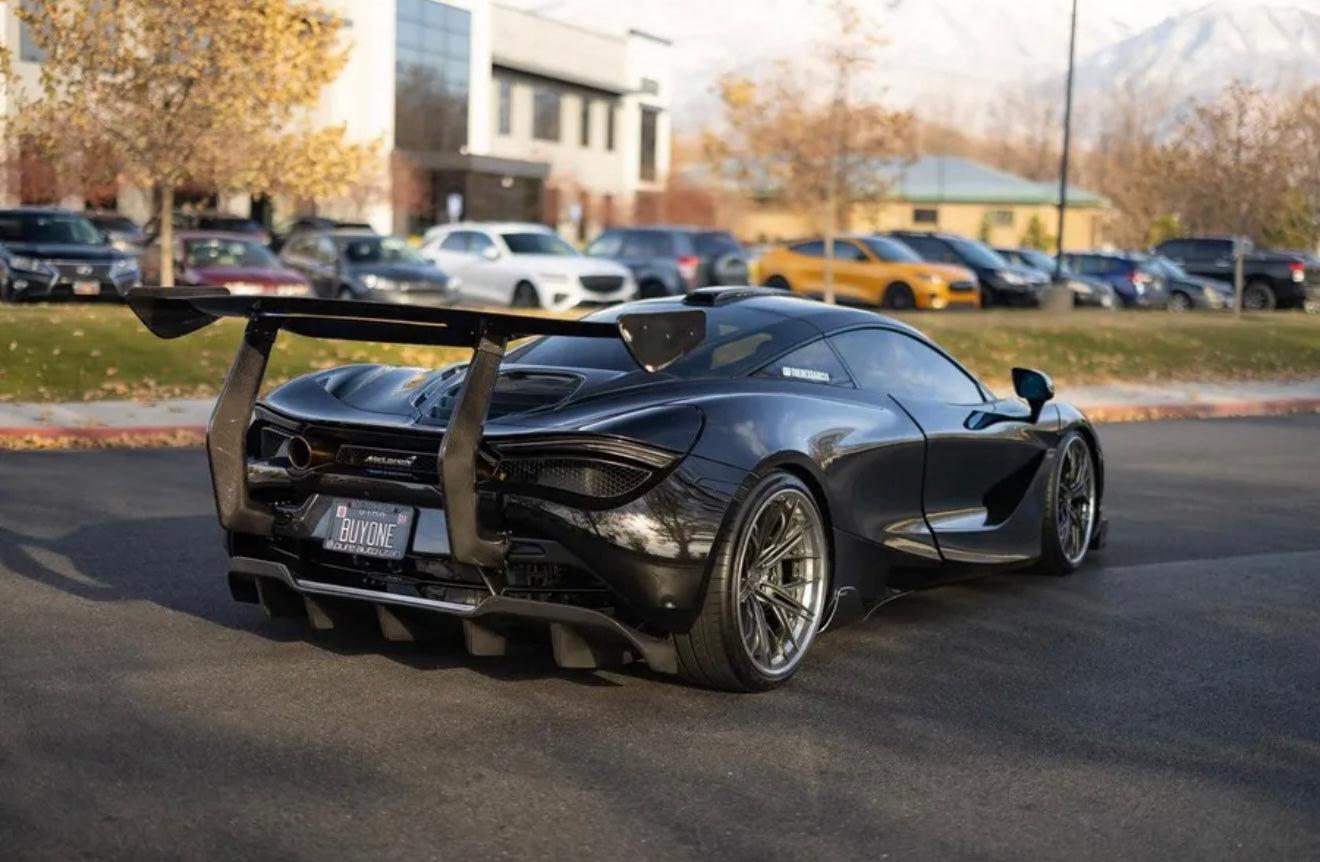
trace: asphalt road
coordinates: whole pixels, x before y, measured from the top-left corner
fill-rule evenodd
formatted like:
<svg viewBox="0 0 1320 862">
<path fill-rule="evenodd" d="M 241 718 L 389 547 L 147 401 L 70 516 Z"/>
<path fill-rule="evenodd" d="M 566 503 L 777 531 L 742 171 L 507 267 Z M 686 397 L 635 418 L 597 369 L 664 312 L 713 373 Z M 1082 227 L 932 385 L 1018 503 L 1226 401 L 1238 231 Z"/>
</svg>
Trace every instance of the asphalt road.
<svg viewBox="0 0 1320 862">
<path fill-rule="evenodd" d="M 1004 577 L 924 593 L 890 604 L 866 623 L 825 636 L 794 683 L 772 695 L 735 696 L 690 689 L 644 671 L 559 673 L 544 650 L 500 660 L 470 660 L 457 645 L 390 645 L 367 633 L 314 634 L 229 601 L 202 452 L 197 450 L 0 455 L 0 857 L 23 858 L 564 858 L 1167 859 L 1317 859 L 1320 842 L 1320 416 L 1109 426 L 1101 430 L 1111 466 L 1112 545 L 1072 578 Z"/>
</svg>

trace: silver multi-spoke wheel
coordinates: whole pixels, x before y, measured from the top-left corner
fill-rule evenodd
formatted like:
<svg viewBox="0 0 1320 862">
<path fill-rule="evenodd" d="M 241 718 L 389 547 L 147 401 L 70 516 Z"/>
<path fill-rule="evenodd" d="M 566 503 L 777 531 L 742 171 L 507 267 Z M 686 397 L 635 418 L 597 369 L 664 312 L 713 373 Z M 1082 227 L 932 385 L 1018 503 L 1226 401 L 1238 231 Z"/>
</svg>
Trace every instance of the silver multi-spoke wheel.
<svg viewBox="0 0 1320 862">
<path fill-rule="evenodd" d="M 1085 556 L 1091 540 L 1094 527 L 1096 507 L 1096 486 L 1094 465 L 1088 447 L 1081 436 L 1069 437 L 1061 454 L 1062 461 L 1059 472 L 1056 499 L 1057 532 L 1063 556 L 1072 567 L 1078 565 Z"/>
<path fill-rule="evenodd" d="M 768 677 L 782 677 L 794 671 L 819 629 L 825 606 L 826 579 L 825 536 L 821 519 L 811 499 L 798 488 L 783 488 L 764 499 L 753 513 L 736 554 L 735 566 L 738 630 L 744 650 L 756 670 Z"/>
</svg>

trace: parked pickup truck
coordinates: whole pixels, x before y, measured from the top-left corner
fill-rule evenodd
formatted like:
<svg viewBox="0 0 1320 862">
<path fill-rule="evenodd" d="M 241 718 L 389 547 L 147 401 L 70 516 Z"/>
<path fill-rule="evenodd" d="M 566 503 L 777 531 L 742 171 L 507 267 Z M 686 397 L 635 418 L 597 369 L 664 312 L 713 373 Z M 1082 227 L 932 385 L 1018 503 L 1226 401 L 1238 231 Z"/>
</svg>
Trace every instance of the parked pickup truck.
<svg viewBox="0 0 1320 862">
<path fill-rule="evenodd" d="M 1230 282 L 1234 280 L 1235 257 L 1240 246 L 1244 256 L 1243 268 L 1244 280 L 1243 307 L 1248 310 L 1303 307 L 1314 312 L 1320 310 L 1320 267 L 1304 254 L 1292 252 L 1257 251 L 1248 239 L 1237 237 L 1189 237 L 1167 240 L 1156 247 L 1155 252 L 1175 261 L 1191 274 Z"/>
</svg>

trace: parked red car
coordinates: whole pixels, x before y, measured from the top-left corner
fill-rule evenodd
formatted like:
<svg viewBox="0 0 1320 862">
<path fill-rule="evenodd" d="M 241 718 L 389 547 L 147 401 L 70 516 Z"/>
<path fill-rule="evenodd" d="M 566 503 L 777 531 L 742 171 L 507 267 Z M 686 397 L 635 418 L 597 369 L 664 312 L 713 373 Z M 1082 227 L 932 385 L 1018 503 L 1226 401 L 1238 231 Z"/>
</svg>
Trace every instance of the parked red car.
<svg viewBox="0 0 1320 862">
<path fill-rule="evenodd" d="M 181 232 L 175 236 L 175 283 L 179 285 L 226 287 L 232 295 L 265 294 L 302 297 L 310 292 L 310 282 L 301 274 L 284 266 L 267 247 L 244 235 L 212 232 Z M 142 264 L 145 284 L 158 284 L 160 279 L 160 246 L 157 242 L 144 253 Z"/>
</svg>

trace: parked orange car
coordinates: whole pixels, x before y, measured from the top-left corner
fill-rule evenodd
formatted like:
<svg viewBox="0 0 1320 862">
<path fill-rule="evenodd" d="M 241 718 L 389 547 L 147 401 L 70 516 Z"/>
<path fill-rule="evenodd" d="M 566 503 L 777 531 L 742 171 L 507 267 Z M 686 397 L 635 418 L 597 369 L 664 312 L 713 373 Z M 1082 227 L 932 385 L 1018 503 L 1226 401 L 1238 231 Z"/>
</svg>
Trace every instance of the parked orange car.
<svg viewBox="0 0 1320 862">
<path fill-rule="evenodd" d="M 954 307 L 980 307 L 980 292 L 975 273 L 961 266 L 925 262 L 909 248 L 897 240 L 881 236 L 852 236 L 836 239 L 834 245 L 833 281 L 836 298 L 842 302 L 878 306 L 889 309 L 942 309 Z M 764 285 L 788 289 L 798 293 L 819 296 L 823 293 L 825 252 L 823 240 L 808 240 L 770 249 L 759 259 L 758 272 Z"/>
</svg>

